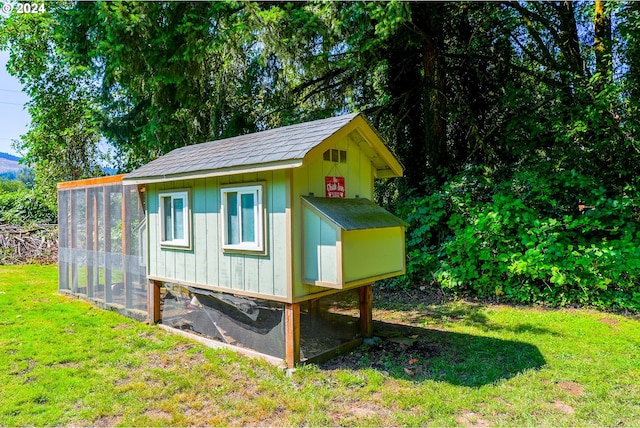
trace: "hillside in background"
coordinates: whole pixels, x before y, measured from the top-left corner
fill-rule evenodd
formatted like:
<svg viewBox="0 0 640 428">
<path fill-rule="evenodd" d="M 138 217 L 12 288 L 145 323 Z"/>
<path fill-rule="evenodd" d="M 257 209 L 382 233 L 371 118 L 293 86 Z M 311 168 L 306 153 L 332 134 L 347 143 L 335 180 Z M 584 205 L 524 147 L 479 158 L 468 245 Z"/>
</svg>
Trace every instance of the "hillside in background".
<svg viewBox="0 0 640 428">
<path fill-rule="evenodd" d="M 20 158 L 9 154 L 8 153 L 0 152 L 0 175 L 9 178 L 15 178 L 15 174 L 25 167 L 19 164 Z"/>
</svg>

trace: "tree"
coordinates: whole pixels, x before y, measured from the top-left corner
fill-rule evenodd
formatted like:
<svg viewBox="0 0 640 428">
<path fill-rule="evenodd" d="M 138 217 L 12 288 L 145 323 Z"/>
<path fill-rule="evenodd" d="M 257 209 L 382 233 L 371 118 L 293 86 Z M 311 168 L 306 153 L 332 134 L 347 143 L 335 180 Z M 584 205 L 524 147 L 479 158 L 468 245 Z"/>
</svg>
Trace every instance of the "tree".
<svg viewBox="0 0 640 428">
<path fill-rule="evenodd" d="M 611 11 L 605 7 L 605 2 L 602 0 L 595 0 L 594 9 L 594 45 L 596 64 L 595 66 L 596 72 L 600 74 L 607 83 L 611 82 L 612 72 L 611 68 L 612 64 L 612 51 L 611 28 Z"/>
<path fill-rule="evenodd" d="M 31 118 L 30 128 L 15 147 L 24 154 L 25 163 L 34 169 L 38 185 L 55 201 L 55 182 L 91 177 L 102 174 L 99 164 L 101 156 L 99 148 L 100 134 L 93 121 L 97 109 L 92 81 L 87 73 L 69 66 L 60 49 L 61 30 L 59 13 L 64 12 L 65 4 L 53 4 L 51 13 L 23 15 L 14 13 L 7 18 L 1 18 L 0 26 L 3 30 L 0 36 L 0 46 L 10 51 L 9 72 L 18 77 L 31 99 L 27 104 Z"/>
<path fill-rule="evenodd" d="M 140 2 L 86 3 L 80 2 L 66 13 L 63 21 L 67 59 L 75 67 L 86 68 L 100 86 L 99 102 L 101 106 L 99 120 L 103 133 L 115 146 L 123 160 L 122 169 L 129 170 L 177 147 L 258 130 L 260 111 L 256 106 L 260 99 L 261 66 L 255 53 L 255 41 L 249 27 L 252 4 L 185 2 L 166 3 Z"/>
</svg>

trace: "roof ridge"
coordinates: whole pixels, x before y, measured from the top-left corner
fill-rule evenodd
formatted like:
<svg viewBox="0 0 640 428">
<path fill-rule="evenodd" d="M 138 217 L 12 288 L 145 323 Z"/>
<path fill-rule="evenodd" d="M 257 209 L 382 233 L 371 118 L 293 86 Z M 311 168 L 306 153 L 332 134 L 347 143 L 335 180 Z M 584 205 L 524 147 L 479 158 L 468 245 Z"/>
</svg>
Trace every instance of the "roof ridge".
<svg viewBox="0 0 640 428">
<path fill-rule="evenodd" d="M 304 158 L 312 149 L 325 141 L 362 114 L 358 112 L 275 128 L 177 148 L 166 154 L 127 174 L 123 180 L 158 179 L 167 179 L 173 176 L 193 176 L 199 174 L 219 173 L 226 171 L 260 168 L 286 168 L 300 166 Z"/>
<path fill-rule="evenodd" d="M 352 113 L 336 116 L 305 122 L 301 122 L 284 126 L 257 131 L 244 134 L 207 141 L 186 146 L 179 147 L 173 150 L 173 151 L 190 147 L 199 146 L 205 144 L 216 143 L 238 139 L 242 139 L 246 137 L 262 135 L 273 133 L 287 132 L 296 127 L 302 128 L 306 126 L 320 125 L 320 122 L 329 122 L 338 121 L 338 119 L 346 119 L 347 117 L 354 118 L 361 113 L 357 112 L 356 113 Z M 170 150 L 167 154 L 171 153 Z"/>
</svg>

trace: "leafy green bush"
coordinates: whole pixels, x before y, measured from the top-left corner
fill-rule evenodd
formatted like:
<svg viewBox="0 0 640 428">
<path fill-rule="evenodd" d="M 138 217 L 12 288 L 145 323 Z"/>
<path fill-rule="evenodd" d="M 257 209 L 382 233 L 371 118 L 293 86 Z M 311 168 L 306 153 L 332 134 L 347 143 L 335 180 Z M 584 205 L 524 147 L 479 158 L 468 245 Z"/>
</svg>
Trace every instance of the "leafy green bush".
<svg viewBox="0 0 640 428">
<path fill-rule="evenodd" d="M 6 223 L 18 225 L 26 225 L 35 223 L 46 224 L 57 223 L 57 208 L 34 190 L 21 189 L 17 191 L 4 193 L 0 194 L 0 220 Z"/>
<path fill-rule="evenodd" d="M 542 303 L 555 306 L 577 305 L 640 311 L 640 198 L 637 190 L 629 187 L 616 197 L 589 178 L 572 171 L 562 171 L 552 174 L 529 172 L 517 174 L 509 180 L 494 185 L 480 170 L 466 172 L 437 191 L 425 197 L 409 197 L 397 210 L 410 224 L 407 234 L 407 282 L 412 284 L 428 282 L 465 295 L 524 303 Z M 577 202 L 582 199 L 589 208 L 583 211 L 579 210 Z"/>
</svg>

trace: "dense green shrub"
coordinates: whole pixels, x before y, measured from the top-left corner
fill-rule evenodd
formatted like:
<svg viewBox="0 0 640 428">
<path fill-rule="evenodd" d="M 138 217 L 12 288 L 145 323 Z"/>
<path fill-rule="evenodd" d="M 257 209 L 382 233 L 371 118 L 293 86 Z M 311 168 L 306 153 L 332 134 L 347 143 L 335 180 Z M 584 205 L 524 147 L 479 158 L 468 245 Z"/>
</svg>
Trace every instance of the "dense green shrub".
<svg viewBox="0 0 640 428">
<path fill-rule="evenodd" d="M 9 179 L 4 177 L 0 174 L 0 195 L 7 193 L 16 192 L 24 189 L 25 188 L 24 184 L 20 181 L 13 179 Z"/>
<path fill-rule="evenodd" d="M 0 222 L 18 225 L 26 225 L 35 223 L 46 224 L 50 224 L 57 223 L 57 210 L 55 206 L 35 190 L 21 189 L 13 192 L 0 193 Z"/>
<path fill-rule="evenodd" d="M 629 187 L 616 195 L 588 178 L 573 171 L 562 171 L 552 174 L 530 172 L 515 174 L 511 179 L 495 184 L 480 169 L 466 172 L 426 197 L 409 196 L 397 210 L 410 224 L 407 235 L 407 274 L 404 280 L 411 284 L 428 282 L 464 295 L 525 303 L 542 303 L 555 306 L 578 305 L 640 311 L 640 198 L 637 190 Z M 580 199 L 587 207 L 584 211 L 579 209 Z"/>
</svg>

